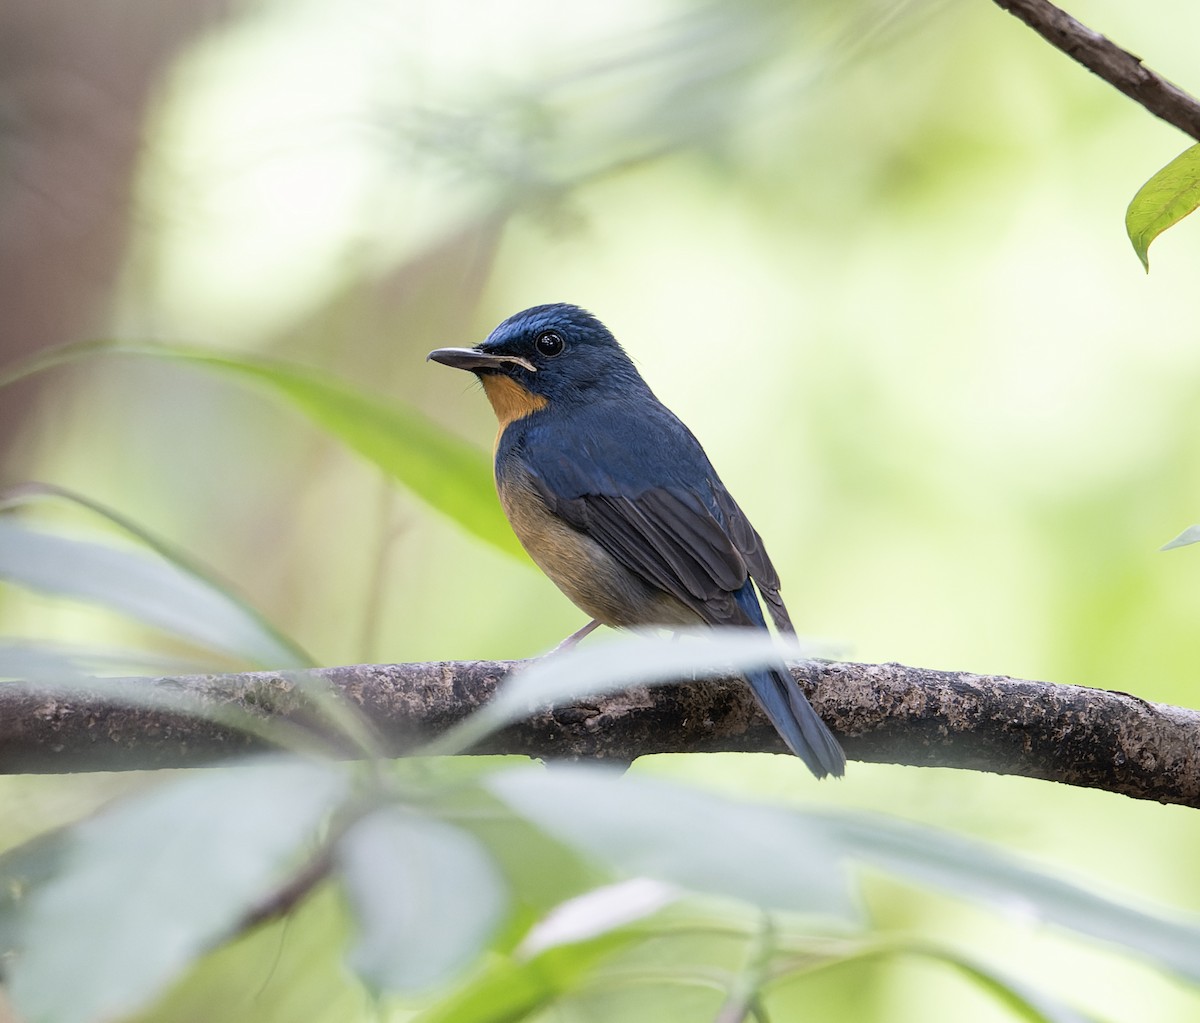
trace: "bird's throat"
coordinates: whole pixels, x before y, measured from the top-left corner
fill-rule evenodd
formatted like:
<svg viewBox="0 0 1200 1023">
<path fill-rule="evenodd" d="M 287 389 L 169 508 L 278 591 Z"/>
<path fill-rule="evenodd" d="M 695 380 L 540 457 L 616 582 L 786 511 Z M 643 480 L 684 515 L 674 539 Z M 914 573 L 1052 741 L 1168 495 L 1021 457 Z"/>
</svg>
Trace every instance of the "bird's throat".
<svg viewBox="0 0 1200 1023">
<path fill-rule="evenodd" d="M 546 407 L 548 403 L 546 398 L 531 392 L 506 375 L 495 373 L 485 373 L 480 375 L 483 388 L 495 412 L 499 425 L 498 438 L 510 424 Z"/>
</svg>

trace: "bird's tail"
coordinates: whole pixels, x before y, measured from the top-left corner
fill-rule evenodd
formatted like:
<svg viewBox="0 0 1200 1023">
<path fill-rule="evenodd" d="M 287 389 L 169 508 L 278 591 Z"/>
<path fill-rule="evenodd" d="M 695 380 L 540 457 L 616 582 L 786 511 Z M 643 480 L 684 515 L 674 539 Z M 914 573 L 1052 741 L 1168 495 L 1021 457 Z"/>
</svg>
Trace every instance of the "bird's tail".
<svg viewBox="0 0 1200 1023">
<path fill-rule="evenodd" d="M 745 674 L 758 702 L 791 751 L 800 757 L 818 779 L 831 775 L 841 777 L 845 771 L 846 758 L 841 746 L 815 711 L 785 665 L 781 663 L 778 668 L 768 668 Z M 750 623 L 764 630 L 767 626 L 751 581 L 747 582 L 732 596 Z M 777 592 L 773 597 L 780 609 L 779 613 L 772 611 L 775 621 L 791 626 Z"/>
<path fill-rule="evenodd" d="M 841 746 L 815 711 L 791 675 L 782 668 L 763 670 L 747 673 L 747 679 L 757 700 L 774 726 L 793 753 L 800 757 L 818 779 L 829 775 L 839 777 L 844 774 L 846 759 Z"/>
</svg>

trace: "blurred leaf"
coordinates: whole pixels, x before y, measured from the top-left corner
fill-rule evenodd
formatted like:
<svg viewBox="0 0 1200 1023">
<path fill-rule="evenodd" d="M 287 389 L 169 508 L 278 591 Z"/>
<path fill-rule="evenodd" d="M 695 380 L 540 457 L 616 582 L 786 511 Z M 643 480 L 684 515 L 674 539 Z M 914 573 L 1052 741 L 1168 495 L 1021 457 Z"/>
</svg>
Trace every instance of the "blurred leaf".
<svg viewBox="0 0 1200 1023">
<path fill-rule="evenodd" d="M 506 553 L 526 557 L 503 516 L 493 486 L 490 458 L 477 448 L 458 439 L 397 399 L 379 399 L 321 372 L 283 362 L 181 347 L 123 345 L 118 350 L 183 360 L 267 384 L 318 424 L 472 533 Z"/>
<path fill-rule="evenodd" d="M 206 614 L 212 618 L 214 605 L 219 616 L 210 621 L 205 635 L 211 638 L 208 645 L 219 649 L 219 639 L 242 632 L 244 648 L 233 652 L 258 665 L 279 670 L 315 664 L 312 658 L 220 579 L 180 549 L 160 539 L 116 511 L 73 490 L 42 483 L 26 483 L 0 491 L 0 508 L 11 508 L 53 498 L 79 505 L 115 524 L 160 555 L 167 566 L 173 566 L 191 594 L 199 594 Z M 108 682 L 105 691 L 132 706 L 171 708 L 238 727 L 286 747 L 304 749 L 310 746 L 311 734 L 279 721 L 268 721 L 205 701 L 189 700 L 186 695 L 159 687 Z M 115 664 L 153 665 L 155 659 L 147 655 L 118 657 L 78 652 L 68 658 L 44 644 L 35 648 L 0 650 L 0 675 L 27 681 L 95 686 L 80 661 L 97 661 L 111 671 Z M 376 737 L 359 712 L 319 677 L 299 672 L 290 681 L 309 698 L 322 719 L 369 757 L 378 754 Z M 144 593 L 149 609 L 157 615 L 188 612 L 188 606 L 172 606 L 170 593 Z M 182 666 L 159 658 L 159 669 L 174 672 L 195 670 L 195 666 Z M 105 584 L 107 577 L 87 581 L 93 586 Z M 140 618 L 123 604 L 117 608 Z M 129 579 L 113 575 L 114 580 L 125 583 Z M 234 622 L 234 629 L 227 628 L 228 619 Z M 188 620 L 194 630 L 198 621 Z"/>
<path fill-rule="evenodd" d="M 250 909 L 264 899 L 347 790 L 344 773 L 322 764 L 277 758 L 230 769 L 214 769 L 189 775 L 123 802 L 69 832 L 61 869 L 18 901 L 14 927 L 20 950 L 8 969 L 13 1002 L 25 1016 L 40 1023 L 89 1023 L 135 1010 L 157 994 L 200 954 L 229 933 Z"/>
<path fill-rule="evenodd" d="M 259 616 L 248 612 L 241 603 L 179 565 L 130 551 L 32 530 L 6 517 L 0 519 L 0 578 L 37 591 L 100 605 L 206 647 L 228 653 L 254 664 L 274 668 L 303 666 L 293 645 L 282 643 L 274 630 L 265 629 Z"/>
<path fill-rule="evenodd" d="M 242 693 L 242 699 L 230 699 L 228 694 L 170 674 L 163 677 L 95 676 L 90 672 L 102 665 L 101 655 L 88 651 L 68 655 L 34 644 L 0 644 L 0 685 L 17 688 L 40 702 L 58 701 L 63 712 L 73 709 L 75 700 L 80 706 L 97 705 L 158 712 L 202 720 L 258 738 L 271 747 L 303 755 L 346 756 L 349 747 L 366 759 L 376 759 L 379 755 L 378 739 L 359 711 L 317 672 L 275 671 L 251 682 L 251 691 Z M 163 720 L 152 717 L 141 719 L 142 727 L 162 727 Z M 236 739 L 226 758 L 240 755 L 244 746 Z M 119 664 L 139 663 L 138 656 L 119 657 Z M 156 672 L 162 671 L 165 664 L 142 660 Z"/>
<path fill-rule="evenodd" d="M 350 962 L 372 987 L 389 991 L 420 990 L 448 980 L 469 965 L 479 955 L 502 920 L 507 901 L 503 880 L 487 852 L 468 832 L 436 819 L 395 808 L 379 810 L 356 823 L 337 844 L 337 865 L 359 926 L 360 936 Z"/>
<path fill-rule="evenodd" d="M 413 1019 L 411 1023 L 517 1023 L 548 1007 L 561 996 L 568 993 L 596 966 L 611 955 L 644 939 L 644 934 L 628 929 L 611 931 L 586 941 L 553 947 L 525 960 L 510 958 L 490 961 L 480 973 L 453 991 L 445 998 Z"/>
<path fill-rule="evenodd" d="M 1160 550 L 1167 550 L 1189 545 L 1200 541 L 1200 525 L 1192 525 L 1186 529 L 1176 537 L 1160 548 Z"/>
<path fill-rule="evenodd" d="M 399 400 L 372 396 L 329 374 L 287 362 L 194 347 L 113 341 L 101 341 L 61 347 L 0 375 L 0 387 L 48 367 L 99 354 L 129 354 L 181 361 L 268 386 L 316 423 L 474 535 L 506 553 L 527 559 L 501 512 L 492 481 L 491 460 L 483 451 L 457 438 Z"/>
<path fill-rule="evenodd" d="M 241 609 L 244 616 L 256 622 L 261 631 L 271 636 L 279 647 L 290 651 L 291 659 L 271 666 L 315 666 L 315 661 L 289 637 L 278 629 L 250 603 L 242 598 L 235 587 L 223 580 L 177 545 L 170 543 L 147 530 L 131 519 L 102 503 L 70 489 L 40 482 L 28 482 L 0 490 L 0 509 L 12 508 L 47 500 L 59 500 L 82 507 L 112 523 L 188 575 L 219 593 L 230 603 Z"/>
<path fill-rule="evenodd" d="M 932 946 L 918 944 L 896 949 L 939 961 L 951 966 L 985 990 L 1020 1018 L 1036 1023 L 1096 1023 L 1095 1018 L 1083 1014 L 1041 991 L 952 951 Z"/>
<path fill-rule="evenodd" d="M 837 850 L 829 843 L 826 827 L 790 810 L 762 804 L 738 802 L 695 789 L 640 776 L 623 776 L 609 769 L 576 765 L 556 765 L 553 769 L 527 768 L 498 773 L 484 784 L 511 807 L 555 837 L 621 874 L 656 879 L 695 891 L 745 900 L 766 909 L 787 910 L 819 916 L 850 926 L 860 923 L 859 908 L 852 898 Z"/>
<path fill-rule="evenodd" d="M 427 754 L 444 754 L 462 751 L 507 724 L 527 718 L 535 710 L 557 703 L 616 692 L 634 685 L 662 685 L 690 679 L 727 675 L 809 655 L 813 652 L 788 636 L 775 637 L 762 630 L 742 628 L 700 628 L 675 630 L 672 640 L 649 634 L 626 635 L 600 646 L 576 647 L 538 659 L 511 675 L 489 703 L 424 748 Z"/>
<path fill-rule="evenodd" d="M 409 766 L 399 783 L 415 798 L 436 798 L 439 816 L 470 832 L 490 853 L 502 874 L 515 909 L 502 935 L 493 941 L 493 947 L 511 951 L 527 933 L 529 928 L 557 905 L 610 879 L 593 865 L 584 863 L 575 850 L 557 841 L 512 810 L 479 784 L 480 778 L 517 765 L 528 766 L 528 757 L 470 756 L 436 758 L 410 757 L 391 763 Z M 483 771 L 473 768 L 477 761 L 488 764 Z"/>
<path fill-rule="evenodd" d="M 0 642 L 0 680 L 21 680 L 31 682 L 66 682 L 79 683 L 88 680 L 79 658 L 66 651 L 33 643 Z"/>
<path fill-rule="evenodd" d="M 0 857 L 0 961 L 9 962 L 11 957 L 21 946 L 23 940 L 21 915 L 24 902 L 31 892 L 52 882 L 67 860 L 71 838 L 70 830 L 64 827 L 45 832 L 5 852 Z"/>
<path fill-rule="evenodd" d="M 255 929 L 205 955 L 160 1000 L 134 1018 L 140 1023 L 342 1023 L 374 1018 L 364 1010 L 363 986 L 344 968 L 344 949 L 349 938 L 348 915 L 341 892 L 326 882 L 284 919 Z"/>
<path fill-rule="evenodd" d="M 1097 1023 L 1095 1018 L 1084 1014 L 1033 987 L 950 949 L 919 940 L 899 938 L 867 942 L 856 948 L 847 950 L 844 946 L 839 954 L 824 956 L 816 963 L 807 955 L 797 961 L 801 964 L 799 973 L 850 963 L 909 956 L 932 960 L 950 966 L 981 988 L 1019 1018 L 1034 1023 Z M 785 984 L 792 972 L 785 962 L 784 968 L 774 971 L 772 981 Z"/>
<path fill-rule="evenodd" d="M 16 680 L 45 683 L 69 683 L 95 685 L 95 674 L 180 674 L 201 671 L 202 667 L 200 660 L 152 654 L 142 650 L 86 646 L 38 641 L 22 641 L 0 640 L 0 680 Z"/>
<path fill-rule="evenodd" d="M 640 777 L 620 778 L 599 768 L 557 766 L 549 772 L 527 769 L 498 774 L 485 784 L 511 806 L 553 836 L 622 874 L 657 878 L 697 891 L 744 899 L 767 909 L 786 909 L 829 916 L 843 922 L 855 922 L 855 906 L 847 890 L 841 864 L 851 859 L 1032 919 L 1056 925 L 1134 951 L 1194 981 L 1200 979 L 1200 922 L 1153 915 L 1121 904 L 1033 868 L 984 843 L 890 819 L 859 814 L 809 812 L 732 802 L 709 794 Z"/>
<path fill-rule="evenodd" d="M 518 958 L 528 958 L 554 947 L 586 941 L 641 919 L 663 908 L 676 900 L 680 893 L 673 886 L 646 878 L 634 878 L 593 889 L 566 901 L 555 908 L 530 930 L 517 951 Z"/>
<path fill-rule="evenodd" d="M 1200 204 L 1200 143 L 1189 148 L 1153 175 L 1138 191 L 1130 203 L 1126 215 L 1126 231 L 1139 257 L 1148 273 L 1148 247 L 1156 237 L 1194 211 Z"/>
<path fill-rule="evenodd" d="M 316 661 L 295 642 L 279 630 L 231 585 L 220 579 L 183 550 L 152 534 L 124 515 L 76 491 L 45 483 L 24 483 L 0 492 L 0 509 L 54 499 L 80 505 L 129 533 L 197 584 L 201 593 L 207 588 L 218 605 L 227 605 L 234 618 L 262 639 L 264 657 L 242 654 L 248 662 L 279 671 L 316 665 Z M 121 699 L 131 705 L 168 707 L 173 705 L 198 716 L 225 722 L 284 746 L 306 749 L 309 736 L 278 721 L 269 722 L 203 701 L 188 701 L 183 694 L 137 686 L 121 687 Z M 320 677 L 297 671 L 289 680 L 311 700 L 321 718 L 368 756 L 378 755 L 378 744 L 370 725 L 352 704 Z M 73 676 L 65 674 L 51 677 L 42 674 L 42 681 L 85 683 L 92 681 L 77 672 Z M 121 662 L 155 663 L 151 657 L 122 658 Z M 165 670 L 179 672 L 191 667 L 168 663 Z M 37 681 L 36 676 L 20 675 L 26 681 Z M 216 621 L 213 628 L 218 634 L 223 626 Z M 7 674 L 0 658 L 0 676 Z M 112 669 L 113 658 L 106 658 Z"/>
<path fill-rule="evenodd" d="M 1054 924 L 1137 953 L 1193 981 L 1200 981 L 1200 920 L 1152 915 L 1109 899 L 1024 864 L 998 848 L 965 837 L 883 817 L 848 813 L 811 815 L 824 818 L 828 826 L 827 842 L 847 855 L 892 873 L 982 902 L 1027 920 Z"/>
</svg>

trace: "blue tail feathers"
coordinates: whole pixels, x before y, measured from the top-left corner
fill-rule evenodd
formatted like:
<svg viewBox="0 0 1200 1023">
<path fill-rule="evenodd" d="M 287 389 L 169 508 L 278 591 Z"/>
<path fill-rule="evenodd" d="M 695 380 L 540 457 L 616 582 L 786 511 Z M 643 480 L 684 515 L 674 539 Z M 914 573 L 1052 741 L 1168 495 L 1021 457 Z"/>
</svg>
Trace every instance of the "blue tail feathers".
<svg viewBox="0 0 1200 1023">
<path fill-rule="evenodd" d="M 812 707 L 790 673 L 781 668 L 747 673 L 747 679 L 758 702 L 791 751 L 801 758 L 818 779 L 830 775 L 840 778 L 845 772 L 845 756 L 838 742 Z"/>
<path fill-rule="evenodd" d="M 841 746 L 815 711 L 785 665 L 747 673 L 746 677 L 758 702 L 791 751 L 801 759 L 818 779 L 828 776 L 841 777 L 845 771 L 846 758 Z M 735 596 L 737 603 L 756 625 L 764 629 L 766 625 L 757 597 L 749 580 Z"/>
</svg>

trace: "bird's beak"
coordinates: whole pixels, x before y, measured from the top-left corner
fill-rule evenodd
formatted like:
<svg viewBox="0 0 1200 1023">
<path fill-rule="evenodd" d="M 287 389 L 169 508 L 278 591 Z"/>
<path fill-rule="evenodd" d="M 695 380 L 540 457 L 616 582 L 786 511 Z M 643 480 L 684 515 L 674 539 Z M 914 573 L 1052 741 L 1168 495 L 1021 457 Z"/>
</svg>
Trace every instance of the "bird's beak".
<svg viewBox="0 0 1200 1023">
<path fill-rule="evenodd" d="M 537 372 L 536 367 L 524 358 L 496 353 L 483 352 L 473 348 L 441 348 L 430 352 L 427 356 L 427 361 L 433 361 L 449 366 L 466 370 L 500 370 L 506 365 L 518 365 L 531 372 Z"/>
</svg>

